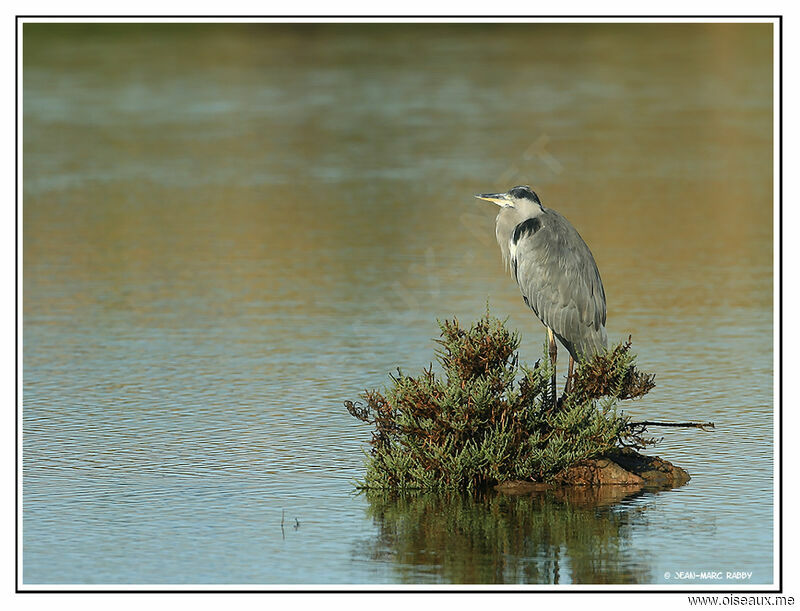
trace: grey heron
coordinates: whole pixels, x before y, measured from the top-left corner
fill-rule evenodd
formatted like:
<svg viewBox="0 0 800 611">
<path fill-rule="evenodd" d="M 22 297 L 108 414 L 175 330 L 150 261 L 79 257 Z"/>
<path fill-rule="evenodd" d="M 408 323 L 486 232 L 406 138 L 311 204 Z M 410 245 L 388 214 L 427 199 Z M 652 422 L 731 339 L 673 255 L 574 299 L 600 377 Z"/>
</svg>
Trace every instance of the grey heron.
<svg viewBox="0 0 800 611">
<path fill-rule="evenodd" d="M 474 196 L 501 206 L 496 221 L 496 236 L 506 266 L 510 268 L 521 291 L 525 303 L 547 327 L 549 355 L 553 364 L 552 391 L 555 398 L 555 366 L 557 355 L 557 337 L 570 353 L 569 368 L 565 390 L 569 393 L 575 360 L 590 357 L 607 347 L 606 320 L 606 299 L 600 275 L 592 253 L 575 228 L 559 212 L 543 206 L 537 194 L 528 186 L 516 186 L 505 193 L 483 194 Z"/>
</svg>

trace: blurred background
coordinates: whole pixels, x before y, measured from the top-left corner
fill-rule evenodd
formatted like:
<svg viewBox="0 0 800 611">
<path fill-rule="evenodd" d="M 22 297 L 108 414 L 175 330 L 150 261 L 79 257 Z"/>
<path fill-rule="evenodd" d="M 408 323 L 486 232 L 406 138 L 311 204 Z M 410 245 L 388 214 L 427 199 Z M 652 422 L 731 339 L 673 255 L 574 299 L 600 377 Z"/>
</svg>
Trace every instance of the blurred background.
<svg viewBox="0 0 800 611">
<path fill-rule="evenodd" d="M 773 532 L 773 25 L 763 24 L 27 24 L 23 28 L 23 582 L 29 583 L 707 583 L 666 577 L 677 570 L 750 571 L 745 583 L 772 584 Z M 694 479 L 682 489 L 617 498 L 378 499 L 354 492 L 370 430 L 350 416 L 341 403 L 383 383 L 397 366 L 413 374 L 432 361 L 438 318 L 477 319 L 487 307 L 522 333 L 521 360 L 538 359 L 546 334 L 503 269 L 494 235 L 495 206 L 473 199 L 475 193 L 504 190 L 525 183 L 572 222 L 592 249 L 605 284 L 610 340 L 632 337 L 641 367 L 656 374 L 657 389 L 624 410 L 642 419 L 716 421 L 716 431 L 666 430 L 656 453 L 688 469 Z"/>
</svg>

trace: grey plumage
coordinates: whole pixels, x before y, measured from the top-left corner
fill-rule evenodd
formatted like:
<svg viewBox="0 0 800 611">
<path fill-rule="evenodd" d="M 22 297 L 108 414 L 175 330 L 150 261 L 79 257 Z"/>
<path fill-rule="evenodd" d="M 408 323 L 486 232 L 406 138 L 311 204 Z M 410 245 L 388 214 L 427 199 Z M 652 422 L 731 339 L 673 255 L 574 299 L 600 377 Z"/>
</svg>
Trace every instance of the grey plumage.
<svg viewBox="0 0 800 611">
<path fill-rule="evenodd" d="M 606 299 L 599 271 L 589 248 L 574 227 L 559 213 L 542 205 L 537 195 L 528 187 L 516 187 L 504 194 L 488 194 L 476 196 L 501 205 L 496 224 L 496 235 L 503 257 L 519 286 L 525 302 L 548 328 L 552 330 L 574 359 L 585 358 L 603 350 L 607 346 L 606 321 Z"/>
</svg>

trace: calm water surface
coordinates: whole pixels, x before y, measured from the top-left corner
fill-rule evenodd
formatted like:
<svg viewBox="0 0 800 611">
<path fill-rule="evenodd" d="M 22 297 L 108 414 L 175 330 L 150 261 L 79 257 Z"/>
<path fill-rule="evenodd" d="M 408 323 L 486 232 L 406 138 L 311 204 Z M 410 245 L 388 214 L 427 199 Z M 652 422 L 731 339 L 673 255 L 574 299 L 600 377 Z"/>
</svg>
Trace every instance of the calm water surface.
<svg viewBox="0 0 800 611">
<path fill-rule="evenodd" d="M 749 585 L 773 582 L 772 25 L 364 26 L 24 26 L 24 194 L 23 579 L 28 584 L 618 583 L 710 583 L 664 576 L 677 571 L 749 571 Z M 667 430 L 657 453 L 689 469 L 693 481 L 671 492 L 631 494 L 589 492 L 517 498 L 492 495 L 475 499 L 426 495 L 403 499 L 353 493 L 369 431 L 342 407 L 366 387 L 382 386 L 396 366 L 415 372 L 432 360 L 437 317 L 478 318 L 487 304 L 523 334 L 522 359 L 538 359 L 545 333 L 503 271 L 494 237 L 494 211 L 471 194 L 531 183 L 545 202 L 570 218 L 591 246 L 605 280 L 610 338 L 633 336 L 642 367 L 657 373 L 657 389 L 625 409 L 640 418 L 713 420 L 716 431 Z"/>
</svg>

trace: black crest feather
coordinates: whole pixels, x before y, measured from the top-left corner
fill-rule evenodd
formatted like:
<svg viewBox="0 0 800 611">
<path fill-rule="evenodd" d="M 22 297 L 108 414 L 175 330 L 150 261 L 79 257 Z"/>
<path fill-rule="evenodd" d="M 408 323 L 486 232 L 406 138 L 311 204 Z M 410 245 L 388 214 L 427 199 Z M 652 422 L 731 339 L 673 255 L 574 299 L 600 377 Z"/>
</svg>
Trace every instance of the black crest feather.
<svg viewBox="0 0 800 611">
<path fill-rule="evenodd" d="M 516 186 L 509 191 L 509 195 L 517 199 L 527 199 L 536 203 L 541 205 L 541 203 L 536 193 L 528 186 Z"/>
</svg>

